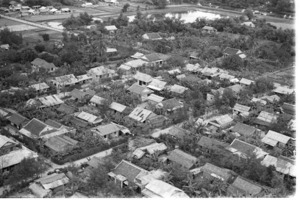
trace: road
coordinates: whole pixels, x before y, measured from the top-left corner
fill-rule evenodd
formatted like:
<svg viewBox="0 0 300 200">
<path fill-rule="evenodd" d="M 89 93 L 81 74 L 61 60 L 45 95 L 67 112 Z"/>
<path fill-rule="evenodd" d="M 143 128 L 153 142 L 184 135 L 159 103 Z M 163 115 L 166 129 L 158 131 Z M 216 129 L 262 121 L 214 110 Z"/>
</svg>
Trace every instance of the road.
<svg viewBox="0 0 300 200">
<path fill-rule="evenodd" d="M 35 23 L 20 19 L 19 19 L 12 17 L 7 16 L 0 14 L 0 18 L 4 18 L 10 20 L 11 20 L 25 24 L 36 27 L 40 28 L 54 31 L 58 32 L 63 33 L 63 30 L 58 29 L 51 27 Z"/>
</svg>

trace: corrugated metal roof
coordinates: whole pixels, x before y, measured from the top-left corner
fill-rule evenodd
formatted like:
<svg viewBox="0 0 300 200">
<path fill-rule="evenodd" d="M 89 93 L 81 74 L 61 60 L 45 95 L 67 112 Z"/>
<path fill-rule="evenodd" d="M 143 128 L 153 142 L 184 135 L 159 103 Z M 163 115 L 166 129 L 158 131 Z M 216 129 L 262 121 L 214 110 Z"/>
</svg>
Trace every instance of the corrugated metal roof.
<svg viewBox="0 0 300 200">
<path fill-rule="evenodd" d="M 257 119 L 268 123 L 272 123 L 276 122 L 277 118 L 277 115 L 270 113 L 269 113 L 265 111 L 261 111 L 258 117 L 257 118 Z"/>
<path fill-rule="evenodd" d="M 273 95 L 269 96 L 264 96 L 259 99 L 268 100 L 269 102 L 273 102 L 272 103 L 276 101 L 280 101 L 280 97 L 276 95 Z"/>
<path fill-rule="evenodd" d="M 52 130 L 56 130 L 54 128 L 49 126 L 43 122 L 35 118 L 34 118 L 28 122 L 19 132 L 24 135 L 31 138 L 40 137 L 44 132 Z"/>
<path fill-rule="evenodd" d="M 82 111 L 80 113 L 76 113 L 74 114 L 76 117 L 88 122 L 94 124 L 99 123 L 103 120 L 101 118 L 86 112 Z"/>
<path fill-rule="evenodd" d="M 132 58 L 139 59 L 144 56 L 144 54 L 139 52 L 136 52 L 135 54 L 131 56 Z"/>
<path fill-rule="evenodd" d="M 14 124 L 18 125 L 18 126 L 25 122 L 29 120 L 30 119 L 28 119 L 25 117 L 17 113 L 14 113 L 7 119 Z"/>
<path fill-rule="evenodd" d="M 124 126 L 118 124 L 112 123 L 108 124 L 99 126 L 96 127 L 91 129 L 92 132 L 96 133 L 101 136 L 109 135 L 110 134 L 120 131 L 125 130 L 127 132 L 128 129 Z"/>
<path fill-rule="evenodd" d="M 78 80 L 79 81 L 91 80 L 93 78 L 86 74 L 83 75 L 81 75 L 76 77 Z"/>
<path fill-rule="evenodd" d="M 98 105 L 102 105 L 104 103 L 105 99 L 97 95 L 94 95 L 90 100 L 90 102 L 94 103 Z"/>
<path fill-rule="evenodd" d="M 39 83 L 31 85 L 30 87 L 35 89 L 37 91 L 48 89 L 50 87 L 44 82 L 40 83 Z"/>
<path fill-rule="evenodd" d="M 64 101 L 63 101 L 56 95 L 49 95 L 51 96 L 41 97 L 40 96 L 39 100 L 44 106 L 48 107 L 58 105 L 64 103 Z"/>
<path fill-rule="evenodd" d="M 148 62 L 140 59 L 136 59 L 136 60 L 129 61 L 123 64 L 123 65 L 128 66 L 131 68 L 137 68 L 142 66 L 148 64 Z"/>
<path fill-rule="evenodd" d="M 253 97 L 251 101 L 254 102 L 258 102 L 264 105 L 268 104 L 267 103 L 266 101 L 258 98 Z"/>
<path fill-rule="evenodd" d="M 243 78 L 240 80 L 240 84 L 243 84 L 248 86 L 252 84 L 253 82 L 254 84 L 254 81 L 247 79 Z"/>
<path fill-rule="evenodd" d="M 234 126 L 235 127 L 231 130 L 234 132 L 236 132 L 242 135 L 250 136 L 254 134 L 256 130 L 256 128 L 239 122 Z"/>
<path fill-rule="evenodd" d="M 56 82 L 61 85 L 64 86 L 70 85 L 74 84 L 78 82 L 78 79 L 73 75 L 75 74 L 68 74 L 70 75 L 59 76 L 61 77 L 56 77 L 54 78 L 54 82 Z"/>
<path fill-rule="evenodd" d="M 257 158 L 260 158 L 268 154 L 269 153 L 264 152 L 262 149 L 251 144 L 250 144 L 238 139 L 234 139 L 234 141 L 226 148 L 234 154 L 240 155 L 242 157 L 247 157 L 252 155 L 250 154 L 255 154 Z"/>
<path fill-rule="evenodd" d="M 154 33 L 156 32 L 152 33 L 145 33 L 143 36 L 143 37 L 147 36 L 150 40 L 153 40 L 162 39 L 160 35 L 158 34 L 160 33 Z"/>
<path fill-rule="evenodd" d="M 168 156 L 168 159 L 180 165 L 189 169 L 199 160 L 197 158 L 178 149 L 174 149 L 173 152 L 172 150 Z"/>
<path fill-rule="evenodd" d="M 126 177 L 129 182 L 134 183 L 135 179 L 140 173 L 144 173 L 147 174 L 148 172 L 148 171 L 133 164 L 127 161 L 123 160 L 116 166 L 116 167 L 113 171 L 113 173 L 117 175 L 121 175 L 125 177 Z"/>
<path fill-rule="evenodd" d="M 68 183 L 69 182 L 69 178 L 63 173 L 59 174 L 54 173 L 56 174 L 52 174 L 45 177 L 39 179 L 35 181 L 39 183 L 43 186 L 44 189 L 51 189 L 56 188 L 60 186 Z"/>
<path fill-rule="evenodd" d="M 247 195 L 245 196 L 255 195 L 259 194 L 262 190 L 262 187 L 257 184 L 251 183 L 250 181 L 243 178 L 239 176 L 235 179 L 235 180 L 228 188 L 229 192 L 233 194 L 240 195 Z"/>
<path fill-rule="evenodd" d="M 113 31 L 117 30 L 117 27 L 114 25 L 108 25 L 110 26 L 105 26 L 105 29 L 109 31 Z"/>
<path fill-rule="evenodd" d="M 136 107 L 129 115 L 129 117 L 135 120 L 140 122 L 144 122 L 150 115 L 151 113 L 152 115 L 152 111 L 148 110 L 138 107 Z"/>
<path fill-rule="evenodd" d="M 232 174 L 231 176 L 230 171 L 229 169 L 219 167 L 210 163 L 206 163 L 205 165 L 201 167 L 201 171 L 203 171 L 205 173 L 209 174 L 211 176 L 219 179 L 226 182 L 227 181 L 231 178 Z"/>
<path fill-rule="evenodd" d="M 9 138 L 5 137 L 7 136 L 0 135 L 0 149 L 5 145 L 8 143 L 12 143 L 16 144 L 16 142 L 15 142 Z"/>
<path fill-rule="evenodd" d="M 139 149 L 144 150 L 145 150 L 150 154 L 152 155 L 153 154 L 158 151 L 163 151 L 167 149 L 167 146 L 163 143 L 154 143 L 152 144 L 151 144 L 147 146 L 139 148 Z"/>
<path fill-rule="evenodd" d="M 152 79 L 152 76 L 149 75 L 144 73 L 138 72 L 134 75 L 134 77 L 135 79 L 148 83 L 152 81 L 153 77 Z"/>
<path fill-rule="evenodd" d="M 181 70 L 179 69 L 172 69 L 174 70 L 169 70 L 168 73 L 170 74 L 174 74 L 179 73 L 177 74 L 181 73 Z"/>
<path fill-rule="evenodd" d="M 45 146 L 46 146 L 51 149 L 57 152 L 63 152 L 69 149 L 74 147 L 78 142 L 78 141 L 72 139 L 67 136 L 61 135 L 63 136 L 55 136 L 50 138 L 46 141 Z"/>
<path fill-rule="evenodd" d="M 281 86 L 276 88 L 272 91 L 279 94 L 282 94 L 286 95 L 294 93 L 294 89 L 289 88 L 286 86 Z"/>
<path fill-rule="evenodd" d="M 126 108 L 126 106 L 118 103 L 116 102 L 112 102 L 110 106 L 110 108 L 118 112 L 122 113 Z"/>
<path fill-rule="evenodd" d="M 136 83 L 134 84 L 127 89 L 129 91 L 135 94 L 139 95 L 150 94 L 154 92 L 150 89 L 149 89 L 145 86 L 141 86 Z"/>
<path fill-rule="evenodd" d="M 188 88 L 175 84 L 174 85 L 170 87 L 170 91 L 174 92 L 175 93 L 181 94 L 185 92 L 187 89 L 188 91 Z"/>
<path fill-rule="evenodd" d="M 231 55 L 235 55 L 239 53 L 238 52 L 241 50 L 237 49 L 228 47 L 227 46 L 223 52 L 225 54 Z"/>
<path fill-rule="evenodd" d="M 216 122 L 218 126 L 222 127 L 227 125 L 233 122 L 233 119 L 227 114 L 225 115 L 219 116 L 215 118 L 211 121 L 208 123 L 215 125 L 215 121 Z"/>
<path fill-rule="evenodd" d="M 275 146 L 277 143 L 278 142 L 285 144 L 289 143 L 288 142 L 291 138 L 287 136 L 276 132 L 271 130 L 269 130 L 267 134 L 262 140 L 262 142 L 263 142 L 272 146 Z"/>
<path fill-rule="evenodd" d="M 236 103 L 233 109 L 234 110 L 240 112 L 249 112 L 250 108 L 249 106 L 246 106 Z"/>
<path fill-rule="evenodd" d="M 148 88 L 158 91 L 160 91 L 164 89 L 167 83 L 167 82 L 162 81 L 157 79 L 152 79 L 151 83 L 147 86 Z"/>
<path fill-rule="evenodd" d="M 165 98 L 154 94 L 152 94 L 146 98 L 149 99 L 147 100 L 153 101 L 157 103 L 159 103 L 163 101 L 164 99 Z"/>
<path fill-rule="evenodd" d="M 117 52 L 117 49 L 115 48 L 111 48 L 107 47 L 106 49 L 106 53 L 110 53 Z"/>
</svg>

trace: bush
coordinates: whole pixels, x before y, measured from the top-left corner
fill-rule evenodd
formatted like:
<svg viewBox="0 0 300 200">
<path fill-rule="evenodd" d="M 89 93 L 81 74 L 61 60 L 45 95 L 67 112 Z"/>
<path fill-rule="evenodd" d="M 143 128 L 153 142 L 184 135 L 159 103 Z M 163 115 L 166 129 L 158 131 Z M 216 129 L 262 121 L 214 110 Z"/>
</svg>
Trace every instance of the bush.
<svg viewBox="0 0 300 200">
<path fill-rule="evenodd" d="M 50 38 L 49 34 L 43 34 L 42 37 L 44 41 L 49 41 L 50 39 Z"/>
</svg>

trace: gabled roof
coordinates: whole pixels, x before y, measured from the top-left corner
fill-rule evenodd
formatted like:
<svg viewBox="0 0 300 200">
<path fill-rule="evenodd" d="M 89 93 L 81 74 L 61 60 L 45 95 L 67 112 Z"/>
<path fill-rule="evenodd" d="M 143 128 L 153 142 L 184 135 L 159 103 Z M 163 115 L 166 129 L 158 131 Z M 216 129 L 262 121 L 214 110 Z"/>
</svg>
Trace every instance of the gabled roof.
<svg viewBox="0 0 300 200">
<path fill-rule="evenodd" d="M 202 147 L 210 149 L 220 149 L 224 148 L 228 146 L 228 144 L 222 142 L 215 139 L 204 136 L 202 136 L 197 144 Z"/>
<path fill-rule="evenodd" d="M 281 107 L 285 113 L 289 114 L 294 115 L 295 113 L 296 108 L 295 105 L 287 103 L 284 103 Z"/>
<path fill-rule="evenodd" d="M 162 102 L 164 99 L 165 98 L 154 94 L 152 94 L 146 98 L 149 100 L 157 103 L 158 103 Z"/>
<path fill-rule="evenodd" d="M 175 84 L 174 85 L 170 87 L 170 91 L 175 93 L 182 94 L 187 90 L 189 89 L 187 88 L 186 87 Z"/>
<path fill-rule="evenodd" d="M 206 30 L 217 30 L 213 27 L 209 26 L 205 26 L 201 29 Z"/>
<path fill-rule="evenodd" d="M 132 68 L 137 68 L 142 66 L 148 64 L 148 62 L 140 59 L 135 59 L 137 60 L 132 60 L 122 64 L 120 67 L 120 68 L 125 69 L 127 68 L 125 67 L 128 67 L 127 71 L 128 70 Z"/>
<path fill-rule="evenodd" d="M 57 77 L 55 77 L 53 81 L 56 82 L 61 85 L 69 85 L 74 84 L 78 82 L 78 79 L 73 75 L 75 74 L 68 74 L 70 75 L 65 75 Z"/>
<path fill-rule="evenodd" d="M 16 144 L 16 142 L 15 142 L 11 139 L 5 136 L 1 135 L 0 136 L 0 149 L 4 146 L 8 144 Z"/>
<path fill-rule="evenodd" d="M 100 75 L 113 74 L 115 73 L 115 70 L 112 70 L 103 66 L 101 66 L 93 68 L 88 71 L 88 74 Z"/>
<path fill-rule="evenodd" d="M 247 157 L 252 155 L 250 154 L 255 154 L 257 158 L 259 158 L 265 155 L 267 155 L 267 153 L 262 150 L 262 149 L 251 144 L 250 144 L 238 139 L 234 139 L 234 141 L 226 148 L 234 154 L 236 154 L 242 157 Z"/>
<path fill-rule="evenodd" d="M 183 103 L 175 98 L 171 98 L 173 99 L 169 99 L 165 100 L 158 104 L 158 106 L 166 110 L 171 110 L 169 111 L 175 110 L 179 108 L 182 108 L 183 107 Z"/>
<path fill-rule="evenodd" d="M 84 75 L 76 76 L 76 77 L 78 81 L 80 81 L 91 80 L 92 78 L 92 77 L 86 74 L 82 74 Z"/>
<path fill-rule="evenodd" d="M 57 105 L 62 104 L 65 102 L 61 100 L 58 96 L 59 95 L 50 95 L 45 97 L 41 97 L 38 99 L 43 105 L 43 107 L 48 107 Z"/>
<path fill-rule="evenodd" d="M 231 80 L 235 78 L 236 77 L 227 73 L 220 73 L 219 76 L 220 79 L 224 79 Z"/>
<path fill-rule="evenodd" d="M 233 119 L 227 114 L 219 116 L 218 116 L 211 121 L 209 123 L 218 127 L 222 127 L 227 125 L 233 122 Z"/>
<path fill-rule="evenodd" d="M 120 104 L 116 102 L 112 102 L 110 106 L 110 108 L 116 111 L 121 113 L 125 110 L 127 106 Z"/>
<path fill-rule="evenodd" d="M 231 55 L 235 55 L 239 53 L 238 52 L 241 50 L 237 49 L 228 47 L 227 46 L 223 52 L 225 54 Z"/>
<path fill-rule="evenodd" d="M 181 70 L 179 69 L 171 69 L 173 70 L 169 70 L 168 73 L 171 74 L 177 74 L 181 73 Z"/>
<path fill-rule="evenodd" d="M 175 126 L 170 127 L 167 133 L 167 134 L 177 138 L 179 139 L 183 139 L 189 134 L 191 133 L 189 131 L 178 126 L 174 125 Z"/>
<path fill-rule="evenodd" d="M 158 91 L 160 91 L 164 89 L 167 83 L 167 82 L 162 81 L 157 79 L 152 79 L 151 83 L 147 86 L 148 88 Z"/>
<path fill-rule="evenodd" d="M 138 107 L 136 107 L 129 115 L 129 117 L 135 120 L 140 122 L 144 122 L 152 113 L 152 111 L 148 110 Z"/>
<path fill-rule="evenodd" d="M 59 136 L 55 136 L 50 138 L 46 141 L 45 146 L 46 146 L 52 150 L 56 152 L 63 152 L 72 148 L 79 142 L 75 140 L 74 140 L 67 136 L 63 135 Z"/>
<path fill-rule="evenodd" d="M 254 84 L 254 81 L 244 78 L 243 77 L 240 81 L 240 84 L 243 84 L 248 86 L 252 84 L 253 82 Z"/>
<path fill-rule="evenodd" d="M 255 121 L 256 123 L 261 125 L 270 126 L 271 124 L 276 122 L 277 120 L 277 115 L 275 114 L 269 113 L 265 111 L 261 111 L 259 115 L 258 116 Z"/>
<path fill-rule="evenodd" d="M 92 114 L 82 111 L 81 112 L 75 113 L 74 116 L 78 118 L 93 124 L 101 123 L 100 122 L 104 120 L 100 118 L 102 117 L 99 117 Z"/>
<path fill-rule="evenodd" d="M 141 58 L 149 62 L 156 62 L 164 60 L 159 56 L 159 55 L 155 53 L 153 53 L 145 55 Z"/>
<path fill-rule="evenodd" d="M 233 92 L 237 94 L 237 93 L 241 92 L 244 88 L 242 85 L 237 84 L 227 87 L 227 89 L 231 89 Z"/>
<path fill-rule="evenodd" d="M 263 104 L 261 105 L 265 105 L 268 103 L 266 101 L 258 98 L 253 97 L 251 101 L 252 102 L 257 102 Z"/>
<path fill-rule="evenodd" d="M 255 184 L 246 179 L 241 177 L 242 176 L 238 176 L 235 180 L 228 188 L 228 192 L 234 195 L 243 195 L 250 196 L 259 194 L 262 190 L 262 187 L 257 184 Z"/>
<path fill-rule="evenodd" d="M 149 75 L 144 73 L 138 72 L 134 75 L 134 77 L 135 79 L 141 81 L 148 83 L 152 81 L 153 78 Z"/>
<path fill-rule="evenodd" d="M 133 93 L 138 95 L 149 94 L 153 93 L 153 91 L 149 89 L 145 86 L 141 86 L 136 83 L 134 84 L 127 89 L 129 91 Z"/>
<path fill-rule="evenodd" d="M 30 138 L 34 137 L 33 138 L 42 136 L 43 133 L 49 131 L 49 130 L 53 130 L 54 128 L 49 126 L 43 122 L 35 118 L 34 118 L 24 126 L 20 131 L 21 134 L 25 135 Z"/>
<path fill-rule="evenodd" d="M 86 95 L 86 93 L 82 91 L 77 89 L 78 88 L 76 88 L 72 90 L 70 94 L 73 98 L 78 99 L 83 99 Z"/>
<path fill-rule="evenodd" d="M 175 149 L 169 153 L 168 158 L 169 160 L 189 169 L 199 160 L 197 158 L 191 155 L 184 152 L 179 149 Z"/>
<path fill-rule="evenodd" d="M 105 99 L 97 95 L 94 95 L 90 100 L 90 102 L 95 104 L 98 105 L 102 105 L 104 103 Z"/>
<path fill-rule="evenodd" d="M 105 26 L 105 29 L 109 31 L 113 31 L 117 30 L 117 27 L 115 25 L 111 25 L 109 26 Z"/>
<path fill-rule="evenodd" d="M 101 136 L 109 135 L 110 134 L 120 131 L 125 130 L 123 131 L 129 132 L 127 128 L 124 126 L 117 124 L 113 123 L 109 123 L 109 124 L 97 126 L 97 127 L 91 129 L 92 132 L 97 134 Z"/>
<path fill-rule="evenodd" d="M 62 112 L 66 114 L 71 114 L 75 112 L 75 108 L 67 105 L 66 104 L 62 104 L 56 109 L 60 112 Z"/>
<path fill-rule="evenodd" d="M 44 68 L 49 70 L 49 69 L 53 68 L 57 68 L 53 63 L 49 63 L 46 61 L 42 59 L 38 58 L 34 59 L 31 63 L 31 64 Z"/>
<path fill-rule="evenodd" d="M 48 89 L 50 87 L 44 82 L 40 83 L 39 83 L 31 85 L 30 87 L 36 90 L 37 91 Z"/>
<path fill-rule="evenodd" d="M 148 171 L 131 163 L 128 161 L 122 160 L 115 168 L 112 172 L 117 175 L 121 175 L 125 177 L 129 182 L 134 183 L 135 178 L 141 173 L 147 173 Z"/>
<path fill-rule="evenodd" d="M 281 100 L 280 99 L 280 97 L 276 95 L 272 95 L 270 96 L 264 96 L 259 99 L 261 99 L 266 100 L 273 103 L 273 102 Z"/>
<path fill-rule="evenodd" d="M 132 58 L 139 59 L 144 56 L 144 54 L 139 52 L 136 52 L 135 54 L 131 56 Z"/>
<path fill-rule="evenodd" d="M 158 151 L 163 151 L 167 149 L 167 146 L 163 143 L 155 143 L 157 142 L 153 143 L 147 146 L 139 148 L 141 150 L 146 150 L 148 153 L 152 155 L 153 154 Z"/>
<path fill-rule="evenodd" d="M 22 124 L 27 121 L 28 121 L 30 120 L 25 117 L 17 113 L 13 113 L 8 119 L 11 123 L 16 124 L 18 126 Z"/>
<path fill-rule="evenodd" d="M 274 166 L 278 172 L 285 174 L 289 174 L 291 176 L 296 177 L 295 170 L 295 164 L 293 160 L 286 158 L 281 156 L 277 158 L 270 155 L 267 155 L 261 162 L 261 164 L 267 167 L 270 166 Z"/>
<path fill-rule="evenodd" d="M 282 134 L 276 132 L 271 130 L 269 130 L 267 134 L 262 140 L 262 142 L 269 145 L 274 147 L 275 146 L 276 146 L 278 142 L 279 142 L 283 144 L 287 144 L 288 142 L 291 138 Z"/>
<path fill-rule="evenodd" d="M 115 48 L 111 48 L 107 47 L 106 49 L 106 53 L 112 53 L 117 52 L 117 49 Z"/>
<path fill-rule="evenodd" d="M 234 110 L 242 113 L 245 112 L 249 112 L 250 108 L 249 106 L 246 106 L 236 103 L 233 109 Z"/>
<path fill-rule="evenodd" d="M 143 36 L 143 37 L 146 36 L 151 40 L 155 40 L 162 39 L 162 37 L 158 34 L 160 33 L 145 33 Z"/>
<path fill-rule="evenodd" d="M 272 91 L 279 94 L 281 94 L 286 95 L 294 93 L 294 89 L 289 88 L 285 86 L 279 86 L 281 87 L 277 87 Z"/>
<path fill-rule="evenodd" d="M 56 188 L 69 182 L 69 178 L 63 173 L 58 174 L 54 173 L 54 174 L 49 175 L 41 178 L 35 181 L 35 182 L 40 183 L 43 187 L 45 189 L 51 189 Z"/>
<path fill-rule="evenodd" d="M 226 182 L 232 177 L 231 170 L 224 168 L 219 167 L 210 163 L 206 163 L 205 165 L 201 167 L 201 171 L 210 175 L 211 176 Z"/>
<path fill-rule="evenodd" d="M 199 72 L 200 70 L 200 66 L 197 62 L 197 64 L 192 64 L 188 63 L 185 68 L 187 71 L 194 72 Z"/>
<path fill-rule="evenodd" d="M 256 129 L 256 128 L 253 127 L 239 122 L 234 126 L 235 127 L 231 130 L 234 132 L 236 132 L 240 134 L 240 135 L 251 136 L 255 133 Z"/>
<path fill-rule="evenodd" d="M 45 124 L 46 124 L 53 127 L 57 129 L 61 128 L 63 125 L 59 123 L 58 122 L 51 119 L 47 119 L 45 122 Z"/>
</svg>

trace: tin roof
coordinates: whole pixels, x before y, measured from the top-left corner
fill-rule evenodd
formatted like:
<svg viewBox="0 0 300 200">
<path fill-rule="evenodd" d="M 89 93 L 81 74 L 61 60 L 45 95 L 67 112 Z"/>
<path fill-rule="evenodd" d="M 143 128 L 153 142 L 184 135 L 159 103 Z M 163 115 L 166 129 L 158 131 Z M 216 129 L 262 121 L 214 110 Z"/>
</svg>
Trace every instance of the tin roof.
<svg viewBox="0 0 300 200">
<path fill-rule="evenodd" d="M 71 114 L 75 112 L 75 108 L 67 105 L 63 103 L 64 104 L 62 104 L 56 109 L 60 112 L 62 112 L 66 114 Z"/>
<path fill-rule="evenodd" d="M 234 154 L 236 154 L 242 157 L 248 158 L 247 157 L 252 155 L 250 154 L 255 154 L 257 158 L 263 157 L 264 156 L 268 154 L 269 153 L 264 152 L 262 149 L 251 144 L 250 144 L 238 139 L 234 139 L 234 141 L 226 148 Z"/>
<path fill-rule="evenodd" d="M 36 90 L 37 91 L 48 89 L 50 87 L 44 82 L 40 83 L 39 83 L 31 85 L 30 87 Z"/>
<path fill-rule="evenodd" d="M 127 89 L 129 91 L 133 93 L 138 95 L 149 94 L 153 93 L 153 91 L 149 89 L 145 86 L 141 86 L 136 83 L 134 84 Z"/>
<path fill-rule="evenodd" d="M 234 132 L 236 132 L 242 135 L 250 136 L 254 134 L 256 130 L 257 129 L 253 127 L 239 122 L 234 126 L 235 127 L 231 130 Z"/>
<path fill-rule="evenodd" d="M 252 84 L 253 82 L 254 84 L 254 81 L 244 78 L 243 77 L 240 81 L 240 84 L 243 84 L 248 86 Z"/>
<path fill-rule="evenodd" d="M 93 68 L 88 71 L 88 74 L 98 75 L 113 74 L 115 73 L 115 70 L 112 70 L 103 66 L 101 66 Z"/>
<path fill-rule="evenodd" d="M 257 184 L 252 183 L 251 181 L 241 177 L 242 176 L 238 176 L 235 180 L 228 188 L 228 192 L 234 195 L 243 195 L 250 196 L 259 194 L 262 190 L 262 187 Z"/>
<path fill-rule="evenodd" d="M 152 115 L 152 111 L 148 110 L 138 107 L 136 107 L 129 115 L 129 117 L 135 120 L 140 122 L 144 122 L 150 115 L 151 113 Z"/>
<path fill-rule="evenodd" d="M 154 94 L 152 94 L 146 98 L 149 100 L 157 103 L 158 103 L 163 101 L 164 99 L 165 98 Z"/>
<path fill-rule="evenodd" d="M 135 79 L 141 81 L 148 83 L 152 81 L 153 78 L 149 75 L 144 73 L 138 72 L 134 75 L 134 77 Z"/>
<path fill-rule="evenodd" d="M 49 95 L 51 96 L 41 97 L 40 96 L 39 101 L 44 105 L 42 106 L 48 107 L 57 105 L 62 104 L 65 102 L 63 101 L 56 95 Z"/>
<path fill-rule="evenodd" d="M 90 102 L 94 103 L 98 105 L 102 105 L 104 103 L 105 99 L 97 95 L 94 95 L 90 100 Z"/>
<path fill-rule="evenodd" d="M 116 102 L 112 102 L 110 106 L 110 108 L 116 111 L 121 113 L 125 110 L 127 106 L 120 104 Z"/>
<path fill-rule="evenodd" d="M 55 136 L 50 138 L 46 141 L 45 146 L 46 146 L 56 152 L 63 152 L 68 150 L 72 148 L 79 142 L 75 140 L 74 140 L 69 137 L 64 135 L 59 135 L 61 136 Z"/>
<path fill-rule="evenodd" d="M 77 83 L 78 81 L 78 79 L 73 75 L 75 74 L 68 74 L 70 75 L 65 75 L 57 77 L 55 77 L 53 81 L 58 83 L 59 84 L 63 86 L 71 85 Z"/>
<path fill-rule="evenodd" d="M 162 37 L 158 34 L 160 33 L 156 33 L 152 32 L 154 33 L 146 33 L 142 36 L 145 37 L 147 36 L 150 40 L 155 40 L 162 39 Z"/>
<path fill-rule="evenodd" d="M 279 94 L 281 94 L 286 95 L 294 93 L 294 89 L 289 88 L 286 86 L 281 86 L 276 88 L 272 91 Z"/>
<path fill-rule="evenodd" d="M 102 121 L 101 117 L 98 117 L 89 113 L 82 111 L 78 113 L 73 114 L 78 118 L 88 122 L 94 124 L 100 123 Z"/>
<path fill-rule="evenodd" d="M 255 121 L 256 123 L 261 125 L 270 126 L 271 124 L 276 122 L 277 120 L 277 115 L 275 114 L 269 113 L 265 111 L 261 111 L 259 115 L 258 116 Z"/>
<path fill-rule="evenodd" d="M 234 110 L 242 113 L 245 112 L 249 112 L 250 108 L 249 106 L 246 106 L 236 103 L 233 109 Z"/>
<path fill-rule="evenodd" d="M 111 25 L 109 26 L 105 26 L 105 29 L 109 31 L 113 31 L 117 30 L 117 27 L 115 25 Z"/>
<path fill-rule="evenodd" d="M 168 158 L 169 160 L 189 169 L 199 160 L 197 158 L 187 153 L 186 153 L 179 149 L 175 149 L 169 153 Z"/>
<path fill-rule="evenodd" d="M 109 135 L 110 134 L 120 131 L 124 130 L 129 130 L 126 127 L 118 124 L 113 123 L 109 123 L 109 124 L 97 126 L 97 127 L 91 129 L 91 131 L 101 136 Z M 127 132 L 129 131 L 125 131 Z"/>
<path fill-rule="evenodd" d="M 175 84 L 174 85 L 170 87 L 170 91 L 175 93 L 182 94 L 187 90 L 188 90 L 188 88 Z"/>
<path fill-rule="evenodd" d="M 135 59 L 137 60 L 132 60 L 122 64 L 121 66 L 126 66 L 130 68 L 137 68 L 142 66 L 148 64 L 148 62 L 140 59 Z"/>
<path fill-rule="evenodd" d="M 9 118 L 8 116 L 8 120 L 14 124 L 16 124 L 18 126 L 27 121 L 29 121 L 29 119 L 27 119 L 27 118 L 23 116 L 18 113 L 13 113 Z"/>
<path fill-rule="evenodd" d="M 262 142 L 269 145 L 274 147 L 275 146 L 276 146 L 278 142 L 279 142 L 283 144 L 287 144 L 288 142 L 291 138 L 282 134 L 276 132 L 271 130 L 269 130 L 267 134 L 262 140 Z"/>
<path fill-rule="evenodd" d="M 143 53 L 137 52 L 135 54 L 131 56 L 132 58 L 139 59 L 143 57 L 145 55 Z"/>
<path fill-rule="evenodd" d="M 148 86 L 147 87 L 153 90 L 160 91 L 164 89 L 167 83 L 167 82 L 162 81 L 157 79 L 152 79 L 152 80 Z"/>
</svg>

